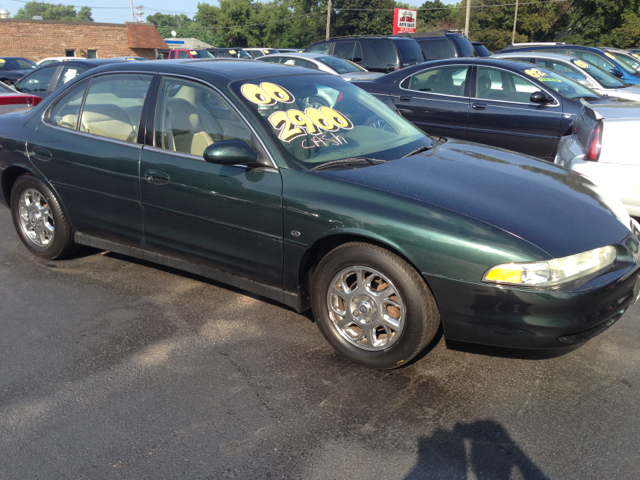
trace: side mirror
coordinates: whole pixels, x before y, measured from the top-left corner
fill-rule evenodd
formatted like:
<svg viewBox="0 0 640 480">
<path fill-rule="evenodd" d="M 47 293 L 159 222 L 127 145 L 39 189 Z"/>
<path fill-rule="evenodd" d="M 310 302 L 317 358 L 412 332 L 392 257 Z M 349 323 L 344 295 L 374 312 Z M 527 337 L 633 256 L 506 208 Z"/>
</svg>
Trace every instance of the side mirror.
<svg viewBox="0 0 640 480">
<path fill-rule="evenodd" d="M 531 94 L 530 99 L 531 102 L 543 105 L 547 105 L 548 104 L 553 103 L 554 99 L 552 98 L 547 94 L 541 91 L 536 91 Z"/>
<path fill-rule="evenodd" d="M 615 76 L 619 78 L 622 78 L 624 75 L 622 71 L 620 71 L 617 67 L 610 69 L 610 73 Z"/>
<path fill-rule="evenodd" d="M 258 163 L 258 159 L 256 153 L 244 142 L 237 140 L 219 141 L 209 146 L 204 151 L 203 156 L 206 162 L 223 165 L 249 165 Z"/>
</svg>

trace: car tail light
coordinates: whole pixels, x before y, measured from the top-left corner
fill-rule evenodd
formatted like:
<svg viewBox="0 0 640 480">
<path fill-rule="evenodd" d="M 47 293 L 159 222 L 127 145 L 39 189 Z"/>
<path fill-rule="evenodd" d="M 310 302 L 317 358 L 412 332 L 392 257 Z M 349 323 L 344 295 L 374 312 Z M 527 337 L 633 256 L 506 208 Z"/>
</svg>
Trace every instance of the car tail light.
<svg viewBox="0 0 640 480">
<path fill-rule="evenodd" d="M 37 96 L 31 95 L 8 95 L 4 96 L 0 96 L 0 105 L 30 105 L 35 106 L 39 104 L 42 100 L 42 98 Z"/>
<path fill-rule="evenodd" d="M 602 129 L 603 131 L 602 122 L 597 122 L 594 127 L 588 139 L 585 151 L 585 160 L 596 161 L 598 160 L 601 151 Z"/>
</svg>

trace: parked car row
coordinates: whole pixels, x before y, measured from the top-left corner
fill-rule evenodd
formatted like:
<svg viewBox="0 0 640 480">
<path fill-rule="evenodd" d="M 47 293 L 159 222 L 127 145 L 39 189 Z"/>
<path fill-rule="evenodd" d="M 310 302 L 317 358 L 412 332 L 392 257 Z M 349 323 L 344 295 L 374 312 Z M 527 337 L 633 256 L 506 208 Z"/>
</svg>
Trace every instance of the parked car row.
<svg viewBox="0 0 640 480">
<path fill-rule="evenodd" d="M 79 245 L 88 245 L 190 272 L 281 302 L 299 311 L 311 308 L 320 331 L 337 352 L 354 362 L 378 369 L 398 368 L 420 355 L 442 327 L 446 339 L 509 347 L 552 348 L 579 344 L 612 326 L 636 300 L 640 291 L 640 228 L 618 201 L 581 175 L 554 164 L 502 149 L 425 133 L 353 83 L 323 71 L 271 62 L 230 59 L 188 61 L 110 62 L 88 70 L 64 84 L 32 109 L 0 115 L 0 202 L 10 209 L 18 237 L 32 254 L 51 260 L 71 254 Z M 361 85 L 384 81 L 390 97 L 424 94 L 461 104 L 478 113 L 520 105 L 511 122 L 526 122 L 541 109 L 553 109 L 557 126 L 571 123 L 564 116 L 573 95 L 587 97 L 592 90 L 551 70 L 522 62 L 460 58 L 411 66 Z M 438 106 L 423 105 L 447 117 L 449 104 L 440 99 Z M 485 131 L 501 131 L 485 118 Z M 538 130 L 539 140 L 557 135 Z M 587 129 L 600 120 L 583 120 Z M 577 135 L 582 143 L 586 133 L 578 127 Z"/>
</svg>

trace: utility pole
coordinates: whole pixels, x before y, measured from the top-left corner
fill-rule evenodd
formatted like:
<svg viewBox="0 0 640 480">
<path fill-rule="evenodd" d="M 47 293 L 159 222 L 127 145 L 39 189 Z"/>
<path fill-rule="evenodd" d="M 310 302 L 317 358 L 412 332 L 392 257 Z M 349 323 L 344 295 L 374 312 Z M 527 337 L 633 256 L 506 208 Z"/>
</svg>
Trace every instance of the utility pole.
<svg viewBox="0 0 640 480">
<path fill-rule="evenodd" d="M 470 8 L 471 0 L 467 0 L 466 12 L 465 29 L 465 36 L 469 37 L 469 32 L 470 12 Z"/>
<path fill-rule="evenodd" d="M 142 14 L 143 16 L 142 8 L 143 10 L 144 6 L 138 6 L 136 7 L 135 7 L 138 11 L 136 15 L 138 15 L 138 22 L 141 23 L 142 21 Z"/>
<path fill-rule="evenodd" d="M 130 0 L 131 10 L 132 22 L 135 22 L 134 12 L 133 1 L 134 0 Z"/>
<path fill-rule="evenodd" d="M 326 40 L 329 40 L 330 36 L 330 24 L 331 20 L 330 20 L 332 4 L 332 0 L 328 0 L 327 20 L 326 25 Z"/>
<path fill-rule="evenodd" d="M 518 8 L 518 0 L 516 0 L 515 12 L 514 17 L 514 23 L 512 37 L 512 45 L 515 41 L 515 37 L 517 20 Z"/>
</svg>

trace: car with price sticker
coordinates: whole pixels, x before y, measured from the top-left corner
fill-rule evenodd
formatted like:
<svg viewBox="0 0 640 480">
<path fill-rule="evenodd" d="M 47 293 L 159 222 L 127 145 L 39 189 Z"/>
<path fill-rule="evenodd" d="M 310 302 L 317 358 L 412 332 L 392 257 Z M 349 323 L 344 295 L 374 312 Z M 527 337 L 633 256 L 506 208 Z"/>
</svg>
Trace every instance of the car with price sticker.
<svg viewBox="0 0 640 480">
<path fill-rule="evenodd" d="M 282 303 L 300 312 L 311 308 L 320 331 L 335 350 L 352 361 L 375 369 L 392 369 L 409 363 L 434 340 L 441 327 L 446 339 L 519 348 L 554 348 L 581 343 L 613 325 L 635 301 L 639 292 L 640 231 L 621 204 L 584 177 L 559 166 L 496 148 L 426 134 L 366 92 L 337 76 L 303 68 L 234 59 L 132 62 L 95 68 L 75 78 L 31 110 L 0 115 L 0 201 L 10 209 L 18 237 L 29 251 L 48 260 L 62 258 L 83 244 L 194 273 Z"/>
<path fill-rule="evenodd" d="M 252 59 L 253 57 L 247 52 L 241 48 L 211 48 L 206 50 L 214 56 L 214 57 L 219 58 L 237 58 Z"/>
<path fill-rule="evenodd" d="M 604 100 L 601 94 L 578 82 L 547 68 L 523 62 L 496 59 L 492 56 L 484 58 L 463 58 L 434 61 L 396 71 L 372 81 L 354 83 L 372 94 L 428 133 L 491 145 L 553 161 L 556 153 L 559 139 L 571 133 L 571 125 L 582 107 L 581 101 L 596 103 Z"/>
<path fill-rule="evenodd" d="M 503 53 L 495 55 L 495 59 L 513 60 L 529 62 L 554 71 L 570 78 L 596 91 L 604 96 L 617 97 L 640 102 L 640 85 L 631 85 L 602 69 L 596 65 L 582 58 L 543 52 L 517 53 Z"/>
<path fill-rule="evenodd" d="M 173 49 L 169 51 L 167 58 L 170 59 L 176 59 L 211 58 L 215 58 L 213 54 L 208 51 L 208 49 Z"/>
</svg>

